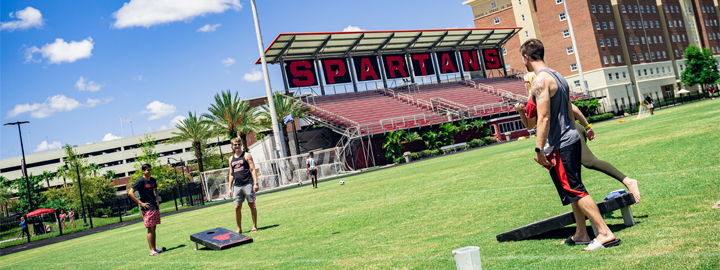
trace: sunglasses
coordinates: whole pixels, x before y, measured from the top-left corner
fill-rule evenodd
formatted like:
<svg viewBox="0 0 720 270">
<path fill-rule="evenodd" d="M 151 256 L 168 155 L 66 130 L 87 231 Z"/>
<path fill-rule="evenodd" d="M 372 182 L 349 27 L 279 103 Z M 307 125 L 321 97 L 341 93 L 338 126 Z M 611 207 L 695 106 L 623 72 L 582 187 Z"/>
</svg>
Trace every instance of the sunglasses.
<svg viewBox="0 0 720 270">
<path fill-rule="evenodd" d="M 242 144 L 231 144 L 234 146 L 240 146 Z"/>
</svg>

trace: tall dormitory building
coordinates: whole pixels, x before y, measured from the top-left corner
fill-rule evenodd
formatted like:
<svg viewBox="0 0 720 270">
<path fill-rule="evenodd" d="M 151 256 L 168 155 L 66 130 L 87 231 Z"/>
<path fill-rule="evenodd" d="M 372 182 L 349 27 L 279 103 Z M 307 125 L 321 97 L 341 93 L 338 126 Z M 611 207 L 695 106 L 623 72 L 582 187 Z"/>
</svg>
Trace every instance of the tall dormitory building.
<svg viewBox="0 0 720 270">
<path fill-rule="evenodd" d="M 699 86 L 689 87 L 681 83 L 680 74 L 685 69 L 684 56 L 686 48 L 690 45 L 710 49 L 720 62 L 720 11 L 717 0 L 576 0 L 567 2 L 577 46 L 573 48 L 565 7 L 562 0 L 470 0 L 462 3 L 472 7 L 475 27 L 523 27 L 522 31 L 508 42 L 503 49 L 506 67 L 525 71 L 518 47 L 529 38 L 538 38 L 545 44 L 545 59 L 550 67 L 557 70 L 567 79 L 573 91 L 582 92 L 575 53 L 579 55 L 587 88 L 593 96 L 605 96 L 601 104 L 607 111 L 627 107 L 627 101 L 634 102 L 644 100 L 645 94 L 651 94 L 656 101 L 675 95 L 681 88 L 697 93 Z"/>
</svg>

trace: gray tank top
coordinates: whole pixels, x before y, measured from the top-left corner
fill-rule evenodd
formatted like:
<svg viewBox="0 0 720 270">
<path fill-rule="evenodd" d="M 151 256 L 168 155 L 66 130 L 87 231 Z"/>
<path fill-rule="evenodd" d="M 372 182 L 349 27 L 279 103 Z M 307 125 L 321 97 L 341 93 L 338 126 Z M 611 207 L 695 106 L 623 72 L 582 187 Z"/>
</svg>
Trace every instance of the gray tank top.
<svg viewBox="0 0 720 270">
<path fill-rule="evenodd" d="M 557 84 L 558 88 L 556 94 L 550 98 L 551 110 L 549 132 L 547 141 L 549 146 L 545 148 L 545 153 L 549 154 L 554 151 L 561 149 L 578 141 L 580 137 L 571 120 L 570 120 L 568 108 L 569 98 L 569 87 L 566 80 L 556 71 L 551 71 L 546 69 L 542 69 L 537 73 L 546 72 L 553 77 Z"/>
</svg>

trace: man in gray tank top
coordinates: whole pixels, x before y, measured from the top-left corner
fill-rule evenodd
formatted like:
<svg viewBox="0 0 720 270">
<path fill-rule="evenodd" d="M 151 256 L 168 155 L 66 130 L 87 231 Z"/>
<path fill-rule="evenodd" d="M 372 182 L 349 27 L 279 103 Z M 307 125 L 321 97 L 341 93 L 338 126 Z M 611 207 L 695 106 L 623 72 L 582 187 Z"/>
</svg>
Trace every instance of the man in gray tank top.
<svg viewBox="0 0 720 270">
<path fill-rule="evenodd" d="M 243 151 L 240 141 L 240 137 L 231 139 L 232 148 L 234 153 L 229 160 L 229 167 L 230 165 L 228 186 L 229 188 L 229 195 L 234 199 L 235 209 L 235 213 L 237 228 L 236 233 L 242 233 L 241 223 L 242 219 L 242 214 L 241 210 L 243 201 L 247 200 L 251 213 L 253 224 L 252 229 L 248 232 L 252 233 L 257 231 L 257 213 L 255 195 L 259 188 L 257 174 L 255 170 L 254 162 L 250 153 Z"/>
<path fill-rule="evenodd" d="M 585 189 L 581 177 L 581 148 L 580 137 L 573 123 L 575 121 L 569 96 L 569 88 L 565 79 L 556 71 L 549 68 L 544 61 L 544 48 L 542 42 L 536 39 L 528 39 L 520 48 L 524 63 L 528 71 L 534 71 L 537 75 L 531 86 L 531 90 L 537 105 L 537 122 L 536 161 L 549 170 L 563 205 L 571 204 L 577 225 L 575 234 L 567 238 L 562 244 L 590 244 L 585 250 L 595 250 L 618 245 L 621 240 L 616 238 L 604 221 L 595 202 Z M 598 230 L 598 236 L 591 241 L 585 225 L 586 216 Z M 549 146 L 544 148 L 546 141 Z"/>
</svg>

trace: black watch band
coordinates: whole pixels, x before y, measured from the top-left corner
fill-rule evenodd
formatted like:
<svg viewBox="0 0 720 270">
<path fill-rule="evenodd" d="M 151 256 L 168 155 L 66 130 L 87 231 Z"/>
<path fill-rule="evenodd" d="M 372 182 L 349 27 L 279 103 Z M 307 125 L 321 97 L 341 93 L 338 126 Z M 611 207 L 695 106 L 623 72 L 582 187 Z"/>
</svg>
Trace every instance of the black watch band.
<svg viewBox="0 0 720 270">
<path fill-rule="evenodd" d="M 535 147 L 535 152 L 538 153 L 542 152 L 542 149 L 541 149 L 537 147 Z"/>
</svg>

